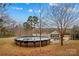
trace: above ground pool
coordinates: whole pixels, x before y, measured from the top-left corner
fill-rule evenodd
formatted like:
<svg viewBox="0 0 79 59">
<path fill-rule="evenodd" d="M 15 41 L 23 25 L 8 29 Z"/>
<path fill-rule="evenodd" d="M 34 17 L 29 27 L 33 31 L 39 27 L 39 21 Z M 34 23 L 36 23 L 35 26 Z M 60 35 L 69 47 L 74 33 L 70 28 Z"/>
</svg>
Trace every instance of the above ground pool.
<svg viewBox="0 0 79 59">
<path fill-rule="evenodd" d="M 32 47 L 39 47 L 40 46 L 40 42 L 41 42 L 41 46 L 45 46 L 49 44 L 50 44 L 50 39 L 49 38 L 45 36 L 41 36 L 41 40 L 40 41 L 40 36 L 20 36 L 15 39 L 15 44 L 19 46 L 23 46 Z"/>
</svg>

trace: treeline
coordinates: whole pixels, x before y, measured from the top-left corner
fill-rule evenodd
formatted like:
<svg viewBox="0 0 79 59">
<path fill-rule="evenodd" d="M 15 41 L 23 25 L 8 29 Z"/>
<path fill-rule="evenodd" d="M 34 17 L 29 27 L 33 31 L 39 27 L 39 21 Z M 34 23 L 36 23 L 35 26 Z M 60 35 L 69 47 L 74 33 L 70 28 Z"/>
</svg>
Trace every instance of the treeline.
<svg viewBox="0 0 79 59">
<path fill-rule="evenodd" d="M 10 18 L 9 15 L 8 15 L 5 13 L 7 9 L 7 7 L 11 4 L 1 3 L 0 4 L 0 37 L 8 37 L 16 35 L 15 34 L 13 28 L 15 25 L 15 21 Z"/>
<path fill-rule="evenodd" d="M 15 36 L 15 32 L 13 30 L 9 29 L 8 29 L 2 28 L 4 29 L 1 29 L 0 33 L 0 37 L 10 37 Z"/>
</svg>

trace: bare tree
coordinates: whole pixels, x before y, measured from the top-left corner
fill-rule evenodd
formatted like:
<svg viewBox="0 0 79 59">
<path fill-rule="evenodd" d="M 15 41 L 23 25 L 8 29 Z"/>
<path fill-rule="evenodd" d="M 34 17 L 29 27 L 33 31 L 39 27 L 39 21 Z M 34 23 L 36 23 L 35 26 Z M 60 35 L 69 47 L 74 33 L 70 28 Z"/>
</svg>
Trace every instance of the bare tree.
<svg viewBox="0 0 79 59">
<path fill-rule="evenodd" d="M 5 30 L 6 30 L 6 28 L 9 29 L 11 26 L 10 25 L 15 23 L 14 20 L 13 21 L 11 17 L 9 17 L 9 15 L 7 13 L 5 13 L 8 10 L 9 5 L 12 5 L 7 3 L 0 3 L 0 32 L 4 31 L 3 32 L 6 32 Z M 4 29 L 5 29 L 5 30 Z M 2 34 L 1 34 L 2 35 Z"/>
<path fill-rule="evenodd" d="M 61 4 L 53 5 L 52 3 L 52 7 L 51 5 L 47 10 L 47 17 L 45 18 L 49 18 L 48 19 L 53 21 L 53 23 L 56 27 L 59 33 L 60 37 L 61 46 L 63 46 L 63 40 L 64 34 L 66 31 L 68 27 L 70 27 L 73 22 L 79 18 L 79 13 L 74 10 L 76 10 L 75 7 L 76 4 L 70 4 L 66 3 L 68 4 Z"/>
<path fill-rule="evenodd" d="M 12 4 L 6 3 L 0 3 L 0 13 L 4 13 L 8 8 L 7 7 Z"/>
</svg>

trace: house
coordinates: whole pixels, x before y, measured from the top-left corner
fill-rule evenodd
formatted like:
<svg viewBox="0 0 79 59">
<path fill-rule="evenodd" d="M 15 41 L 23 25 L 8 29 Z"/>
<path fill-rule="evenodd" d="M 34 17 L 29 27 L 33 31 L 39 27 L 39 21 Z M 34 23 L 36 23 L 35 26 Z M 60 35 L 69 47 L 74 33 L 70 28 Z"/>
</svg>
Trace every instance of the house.
<svg viewBox="0 0 79 59">
<path fill-rule="evenodd" d="M 56 40 L 60 39 L 59 38 L 59 33 L 56 31 L 54 31 L 50 33 L 50 38 Z"/>
<path fill-rule="evenodd" d="M 54 31 L 50 33 L 50 39 L 53 40 L 60 40 L 60 36 L 58 31 L 54 30 Z M 64 35 L 63 40 L 64 38 L 64 41 L 70 40 L 71 39 L 71 35 Z"/>
</svg>

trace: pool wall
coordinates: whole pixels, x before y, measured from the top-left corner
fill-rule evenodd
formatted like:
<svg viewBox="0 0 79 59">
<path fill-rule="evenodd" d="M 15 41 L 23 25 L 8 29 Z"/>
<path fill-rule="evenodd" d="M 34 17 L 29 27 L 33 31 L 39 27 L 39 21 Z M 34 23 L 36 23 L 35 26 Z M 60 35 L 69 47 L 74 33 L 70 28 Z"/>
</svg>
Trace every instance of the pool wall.
<svg viewBox="0 0 79 59">
<path fill-rule="evenodd" d="M 39 47 L 40 45 L 40 41 L 41 43 L 42 48 L 44 46 L 46 46 L 50 44 L 50 39 L 46 40 L 43 40 L 39 41 L 41 40 L 37 41 L 28 41 L 16 40 L 15 38 L 15 44 L 19 46 L 23 46 L 30 47 Z"/>
</svg>

